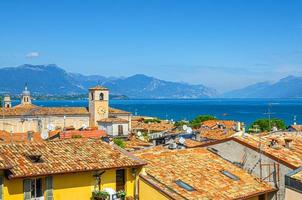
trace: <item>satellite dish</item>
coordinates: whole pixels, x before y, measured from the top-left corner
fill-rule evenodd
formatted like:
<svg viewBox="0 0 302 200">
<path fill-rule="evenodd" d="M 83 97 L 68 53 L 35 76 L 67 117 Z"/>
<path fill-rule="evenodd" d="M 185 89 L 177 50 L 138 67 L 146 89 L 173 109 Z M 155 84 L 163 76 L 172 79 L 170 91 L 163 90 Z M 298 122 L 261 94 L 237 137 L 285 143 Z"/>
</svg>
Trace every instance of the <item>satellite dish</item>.
<svg viewBox="0 0 302 200">
<path fill-rule="evenodd" d="M 83 129 L 87 129 L 88 126 L 86 124 L 82 124 L 81 128 Z"/>
<path fill-rule="evenodd" d="M 138 135 L 140 137 L 142 134 L 139 130 L 137 133 L 137 137 Z"/>
<path fill-rule="evenodd" d="M 46 140 L 48 137 L 48 133 L 45 129 L 44 131 L 42 131 L 41 135 L 40 135 L 43 140 Z"/>
<path fill-rule="evenodd" d="M 48 131 L 53 131 L 55 127 L 54 126 L 53 124 L 48 124 L 47 127 Z"/>
<path fill-rule="evenodd" d="M 183 127 L 183 130 L 187 130 L 188 126 L 187 125 L 183 125 L 182 129 Z"/>
<path fill-rule="evenodd" d="M 185 143 L 185 139 L 182 137 L 180 137 L 179 142 L 180 144 L 184 144 Z"/>
<path fill-rule="evenodd" d="M 192 133 L 192 128 L 190 127 L 189 126 L 186 130 L 187 133 L 190 134 Z"/>
</svg>

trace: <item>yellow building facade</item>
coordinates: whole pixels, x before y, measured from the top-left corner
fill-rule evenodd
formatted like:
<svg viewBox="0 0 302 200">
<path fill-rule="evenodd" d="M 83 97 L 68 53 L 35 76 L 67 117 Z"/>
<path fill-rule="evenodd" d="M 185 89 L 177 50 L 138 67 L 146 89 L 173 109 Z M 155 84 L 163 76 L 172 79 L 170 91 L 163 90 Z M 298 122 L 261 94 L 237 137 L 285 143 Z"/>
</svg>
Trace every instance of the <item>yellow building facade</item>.
<svg viewBox="0 0 302 200">
<path fill-rule="evenodd" d="M 26 199 L 25 196 L 26 191 L 24 191 L 25 185 L 24 186 L 25 180 L 41 180 L 41 184 L 42 188 L 43 198 L 39 197 L 36 199 L 55 200 L 89 200 L 92 196 L 92 192 L 96 190 L 100 187 L 100 190 L 103 190 L 107 188 L 110 188 L 117 191 L 116 174 L 116 170 L 113 169 L 109 170 L 105 170 L 100 179 L 101 180 L 99 185 L 96 179 L 95 174 L 98 172 L 84 172 L 72 173 L 49 176 L 41 176 L 22 179 L 21 178 L 13 179 L 8 179 L 2 176 L 3 183 L 2 188 L 2 199 L 9 200 L 21 200 Z M 127 196 L 134 197 L 135 193 L 135 181 L 136 173 L 134 176 L 132 173 L 132 168 L 125 169 L 125 180 L 124 189 Z M 47 187 L 47 181 L 52 179 L 51 183 L 52 187 L 51 188 Z"/>
<path fill-rule="evenodd" d="M 124 191 L 127 197 L 134 197 L 138 195 L 137 184 L 138 176 L 145 163 L 139 159 L 134 157 L 118 147 L 114 145 L 110 145 L 100 140 L 92 139 L 68 139 L 62 140 L 43 142 L 32 142 L 0 145 L 0 200 L 90 200 L 94 191 L 106 191 L 113 197 L 120 191 Z"/>
</svg>

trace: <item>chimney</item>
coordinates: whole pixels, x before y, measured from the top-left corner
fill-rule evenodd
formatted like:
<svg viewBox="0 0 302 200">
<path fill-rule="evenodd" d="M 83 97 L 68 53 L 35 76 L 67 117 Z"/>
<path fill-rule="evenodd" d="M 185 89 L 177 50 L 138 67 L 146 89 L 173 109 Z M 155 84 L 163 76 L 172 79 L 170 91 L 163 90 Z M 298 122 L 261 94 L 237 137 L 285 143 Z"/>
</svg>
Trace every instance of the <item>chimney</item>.
<svg viewBox="0 0 302 200">
<path fill-rule="evenodd" d="M 286 138 L 284 139 L 285 143 L 285 147 L 289 149 L 293 148 L 292 147 L 293 140 L 289 138 Z"/>
<path fill-rule="evenodd" d="M 33 141 L 33 132 L 32 131 L 28 131 L 27 133 L 27 137 L 28 141 Z"/>
</svg>

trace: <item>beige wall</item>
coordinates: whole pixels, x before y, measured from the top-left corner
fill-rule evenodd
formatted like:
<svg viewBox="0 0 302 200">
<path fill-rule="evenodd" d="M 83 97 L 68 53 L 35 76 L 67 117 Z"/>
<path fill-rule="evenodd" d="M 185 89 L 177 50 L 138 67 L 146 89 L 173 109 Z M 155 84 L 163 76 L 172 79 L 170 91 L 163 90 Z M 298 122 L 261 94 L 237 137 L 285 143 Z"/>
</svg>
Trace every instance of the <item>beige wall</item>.
<svg viewBox="0 0 302 200">
<path fill-rule="evenodd" d="M 47 129 L 48 124 L 51 124 L 55 126 L 53 127 L 59 127 L 63 128 L 64 126 L 64 116 L 41 116 L 39 117 L 26 117 L 24 122 L 21 121 L 21 117 L 7 118 L 1 118 L 0 121 L 0 130 L 4 130 L 10 132 L 23 132 L 32 131 L 39 132 Z M 80 127 L 84 124 L 89 125 L 89 116 L 66 116 L 65 122 L 65 126 L 67 127 L 69 126 L 73 126 L 77 129 L 82 128 Z M 39 130 L 38 124 L 38 120 L 42 121 L 41 122 L 41 130 Z"/>
<path fill-rule="evenodd" d="M 285 200 L 302 200 L 302 193 L 297 192 L 288 188 L 286 188 L 285 191 Z"/>
</svg>

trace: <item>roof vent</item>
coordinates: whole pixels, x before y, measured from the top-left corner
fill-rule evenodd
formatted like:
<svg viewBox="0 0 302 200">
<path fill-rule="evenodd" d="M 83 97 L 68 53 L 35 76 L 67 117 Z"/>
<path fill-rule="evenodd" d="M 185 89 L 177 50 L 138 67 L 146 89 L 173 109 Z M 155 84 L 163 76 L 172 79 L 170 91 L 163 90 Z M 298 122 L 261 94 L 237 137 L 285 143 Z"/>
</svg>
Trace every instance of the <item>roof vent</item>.
<svg viewBox="0 0 302 200">
<path fill-rule="evenodd" d="M 33 153 L 28 155 L 27 154 L 27 158 L 30 160 L 32 161 L 30 162 L 37 163 L 42 163 L 43 162 L 42 155 L 38 153 Z"/>
<path fill-rule="evenodd" d="M 269 148 L 270 147 L 274 149 L 280 149 L 280 147 L 277 140 L 276 139 L 272 139 L 269 144 Z"/>
<path fill-rule="evenodd" d="M 293 148 L 292 147 L 293 140 L 289 138 L 286 138 L 284 139 L 285 143 L 285 147 L 289 149 Z"/>
</svg>

